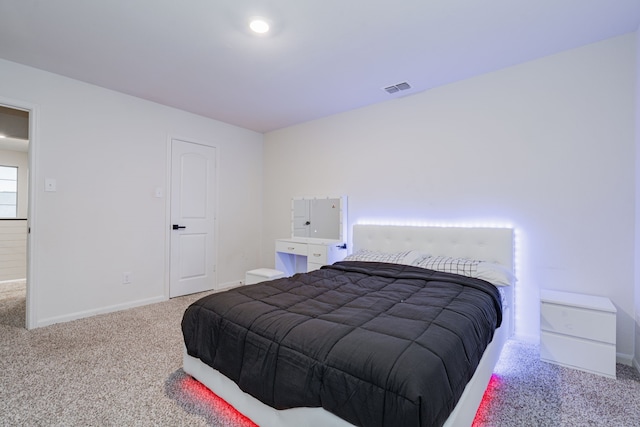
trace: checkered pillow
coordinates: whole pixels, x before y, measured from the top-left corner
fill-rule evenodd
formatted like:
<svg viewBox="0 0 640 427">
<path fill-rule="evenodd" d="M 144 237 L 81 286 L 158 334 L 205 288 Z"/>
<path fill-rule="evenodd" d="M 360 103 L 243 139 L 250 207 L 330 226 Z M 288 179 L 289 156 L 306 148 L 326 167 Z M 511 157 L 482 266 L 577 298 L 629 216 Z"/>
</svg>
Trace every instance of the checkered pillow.
<svg viewBox="0 0 640 427">
<path fill-rule="evenodd" d="M 433 270 L 452 273 L 470 277 L 478 278 L 489 282 L 497 286 L 508 286 L 514 284 L 517 280 L 513 272 L 509 269 L 501 265 L 493 263 L 462 258 L 457 258 L 441 256 L 428 256 L 420 259 L 415 263 L 416 266 Z"/>
<path fill-rule="evenodd" d="M 480 261 L 473 260 L 462 258 L 457 258 L 441 256 L 430 256 L 420 260 L 415 264 L 419 267 L 444 272 L 452 273 L 476 278 L 478 266 Z"/>
<path fill-rule="evenodd" d="M 415 260 L 422 256 L 418 252 L 411 250 L 390 253 L 367 250 L 360 250 L 348 256 L 343 260 L 348 261 L 355 261 L 378 262 L 401 264 L 407 264 L 409 265 L 414 264 Z"/>
</svg>

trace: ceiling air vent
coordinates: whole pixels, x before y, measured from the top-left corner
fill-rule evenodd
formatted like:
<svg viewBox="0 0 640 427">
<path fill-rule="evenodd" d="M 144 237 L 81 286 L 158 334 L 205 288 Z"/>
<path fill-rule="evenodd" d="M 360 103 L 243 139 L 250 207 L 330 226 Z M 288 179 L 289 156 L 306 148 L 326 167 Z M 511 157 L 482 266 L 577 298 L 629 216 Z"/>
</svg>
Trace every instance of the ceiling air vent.
<svg viewBox="0 0 640 427">
<path fill-rule="evenodd" d="M 411 87 L 407 82 L 403 82 L 401 83 L 397 83 L 397 84 L 386 87 L 384 89 L 387 93 L 391 94 L 395 93 L 399 91 L 410 89 Z"/>
</svg>

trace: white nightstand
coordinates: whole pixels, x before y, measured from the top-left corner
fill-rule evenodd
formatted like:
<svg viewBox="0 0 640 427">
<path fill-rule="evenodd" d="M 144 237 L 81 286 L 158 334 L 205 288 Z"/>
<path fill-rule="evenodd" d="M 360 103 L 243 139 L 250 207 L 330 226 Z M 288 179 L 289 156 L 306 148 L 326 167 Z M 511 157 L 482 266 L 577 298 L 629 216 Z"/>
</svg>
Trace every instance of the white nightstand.
<svg viewBox="0 0 640 427">
<path fill-rule="evenodd" d="M 540 342 L 540 356 L 541 360 L 601 375 L 612 378 L 616 378 L 616 308 L 608 298 L 604 297 L 546 290 L 541 290 L 540 321 L 541 325 Z"/>
</svg>

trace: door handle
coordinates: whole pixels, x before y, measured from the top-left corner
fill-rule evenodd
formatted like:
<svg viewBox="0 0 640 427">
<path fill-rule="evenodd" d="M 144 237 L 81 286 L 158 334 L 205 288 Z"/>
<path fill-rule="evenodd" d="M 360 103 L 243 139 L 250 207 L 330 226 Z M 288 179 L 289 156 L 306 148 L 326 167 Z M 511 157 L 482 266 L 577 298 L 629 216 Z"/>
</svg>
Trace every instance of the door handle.
<svg viewBox="0 0 640 427">
<path fill-rule="evenodd" d="M 187 227 L 185 226 L 181 226 L 177 224 L 173 224 L 172 227 L 173 230 L 184 229 Z"/>
</svg>

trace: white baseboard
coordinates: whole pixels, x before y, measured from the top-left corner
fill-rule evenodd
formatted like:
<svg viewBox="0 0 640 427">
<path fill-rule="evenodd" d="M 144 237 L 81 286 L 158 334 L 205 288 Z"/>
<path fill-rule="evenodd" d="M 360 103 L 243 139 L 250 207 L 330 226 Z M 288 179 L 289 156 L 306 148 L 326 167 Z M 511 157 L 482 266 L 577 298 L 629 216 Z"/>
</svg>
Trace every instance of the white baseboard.
<svg viewBox="0 0 640 427">
<path fill-rule="evenodd" d="M 16 278 L 18 279 L 14 279 L 4 280 L 0 281 L 0 284 L 8 283 L 21 282 L 26 282 L 26 278 Z"/>
<path fill-rule="evenodd" d="M 616 363 L 618 363 L 623 364 L 629 366 L 633 366 L 633 355 L 620 353 L 616 353 Z"/>
<path fill-rule="evenodd" d="M 165 301 L 168 299 L 163 295 L 155 297 L 109 306 L 83 311 L 68 314 L 60 316 L 55 316 L 36 321 L 36 328 L 41 327 L 48 326 L 53 324 L 66 322 L 89 317 L 128 309 Z"/>
<path fill-rule="evenodd" d="M 224 284 L 219 284 L 218 288 L 219 291 L 226 290 L 244 285 L 244 281 L 242 280 L 236 280 L 238 281 L 234 281 L 223 283 Z"/>
</svg>

